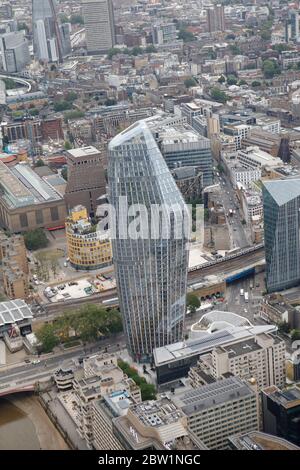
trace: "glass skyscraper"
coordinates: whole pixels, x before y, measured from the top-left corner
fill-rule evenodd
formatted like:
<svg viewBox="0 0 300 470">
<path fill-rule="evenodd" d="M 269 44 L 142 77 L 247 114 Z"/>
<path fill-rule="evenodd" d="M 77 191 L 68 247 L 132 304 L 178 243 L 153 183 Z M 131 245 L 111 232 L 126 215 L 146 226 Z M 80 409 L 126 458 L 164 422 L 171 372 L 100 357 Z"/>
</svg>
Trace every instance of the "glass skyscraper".
<svg viewBox="0 0 300 470">
<path fill-rule="evenodd" d="M 57 12 L 57 5 L 56 0 L 32 0 L 32 12 L 33 34 L 34 53 L 37 60 L 48 62 L 61 62 L 67 51 L 66 44 L 67 39 L 62 35 L 62 31 L 58 21 Z"/>
<path fill-rule="evenodd" d="M 112 238 L 113 255 L 121 313 L 122 313 L 128 348 L 135 360 L 142 361 L 151 358 L 153 349 L 164 345 L 182 340 L 185 315 L 188 260 L 188 244 L 189 233 L 184 235 L 184 227 L 187 221 L 182 215 L 187 213 L 187 208 L 146 121 L 139 121 L 115 137 L 109 144 L 108 182 L 109 186 L 109 201 L 116 210 L 116 227 L 115 234 Z M 140 238 L 124 235 L 124 228 L 131 224 L 133 218 L 125 213 L 134 204 L 141 204 L 147 211 L 147 215 L 143 217 L 140 227 L 142 234 Z M 153 223 L 152 212 L 163 205 L 167 210 L 172 206 L 170 213 L 169 238 L 163 228 L 162 218 L 159 224 Z M 120 207 L 120 201 L 127 197 L 126 206 Z M 151 234 L 147 232 L 147 225 L 155 227 Z"/>
<path fill-rule="evenodd" d="M 267 291 L 272 292 L 289 288 L 294 286 L 300 283 L 300 234 L 299 230 L 300 226 L 300 179 L 287 180 L 269 181 L 264 183 L 263 190 L 264 218 L 265 251 L 266 263 L 266 275 Z"/>
</svg>

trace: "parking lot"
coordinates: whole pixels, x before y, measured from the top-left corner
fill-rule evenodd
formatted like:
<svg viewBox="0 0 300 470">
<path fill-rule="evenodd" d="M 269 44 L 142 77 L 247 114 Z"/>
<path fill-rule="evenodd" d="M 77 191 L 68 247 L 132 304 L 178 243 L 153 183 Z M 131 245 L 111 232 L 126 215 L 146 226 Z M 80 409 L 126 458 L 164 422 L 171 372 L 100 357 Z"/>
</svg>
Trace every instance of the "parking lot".
<svg viewBox="0 0 300 470">
<path fill-rule="evenodd" d="M 82 279 L 64 284 L 60 284 L 56 286 L 48 287 L 44 292 L 45 296 L 52 302 L 57 302 L 63 300 L 72 299 L 76 299 L 89 296 L 98 291 L 89 280 L 85 279 Z"/>
</svg>

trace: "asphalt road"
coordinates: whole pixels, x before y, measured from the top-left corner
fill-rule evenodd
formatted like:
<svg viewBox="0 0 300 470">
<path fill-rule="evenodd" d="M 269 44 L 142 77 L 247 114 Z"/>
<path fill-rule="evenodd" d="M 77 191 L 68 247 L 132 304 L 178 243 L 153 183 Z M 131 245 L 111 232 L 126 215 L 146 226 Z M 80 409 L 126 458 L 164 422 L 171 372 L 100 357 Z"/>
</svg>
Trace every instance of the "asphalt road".
<svg viewBox="0 0 300 470">
<path fill-rule="evenodd" d="M 232 248 L 244 248 L 252 244 L 249 239 L 247 232 L 246 226 L 241 223 L 243 216 L 241 216 L 239 202 L 230 181 L 228 181 L 228 177 L 221 174 L 220 173 L 220 177 L 215 177 L 217 183 L 219 183 L 221 188 L 222 201 L 226 214 L 228 214 L 230 209 L 237 211 L 232 217 L 227 217 L 227 219 L 230 235 L 232 246 Z"/>
<path fill-rule="evenodd" d="M 86 347 L 77 348 L 70 351 L 63 351 L 63 352 L 51 355 L 41 355 L 39 364 L 23 363 L 12 368 L 8 368 L 4 367 L 0 368 L 0 388 L 3 383 L 7 383 L 8 380 L 15 381 L 19 381 L 34 376 L 47 375 L 47 371 L 53 370 L 67 360 L 76 359 L 83 356 L 87 356 L 93 353 L 103 351 L 106 347 L 110 353 L 116 352 L 125 348 L 124 334 L 120 334 L 115 337 L 100 341 L 92 346 L 87 345 Z M 35 355 L 34 359 L 36 359 Z"/>
</svg>

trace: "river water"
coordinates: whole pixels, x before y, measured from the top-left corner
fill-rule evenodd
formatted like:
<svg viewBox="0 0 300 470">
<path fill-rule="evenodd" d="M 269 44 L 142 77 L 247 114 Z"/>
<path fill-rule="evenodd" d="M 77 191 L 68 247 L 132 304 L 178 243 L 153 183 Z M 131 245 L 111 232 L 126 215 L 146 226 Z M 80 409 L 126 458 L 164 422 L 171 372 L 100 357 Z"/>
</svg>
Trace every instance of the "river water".
<svg viewBox="0 0 300 470">
<path fill-rule="evenodd" d="M 0 398 L 0 450 L 35 450 L 40 449 L 40 445 L 34 425 L 25 412 L 7 400 Z"/>
</svg>

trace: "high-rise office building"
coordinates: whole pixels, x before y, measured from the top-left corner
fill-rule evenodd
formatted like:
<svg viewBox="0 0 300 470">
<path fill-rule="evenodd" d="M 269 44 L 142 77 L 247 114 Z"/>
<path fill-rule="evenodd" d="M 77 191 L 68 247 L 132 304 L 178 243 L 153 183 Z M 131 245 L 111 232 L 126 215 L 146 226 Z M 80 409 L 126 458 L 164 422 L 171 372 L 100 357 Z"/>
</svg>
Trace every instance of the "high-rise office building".
<svg viewBox="0 0 300 470">
<path fill-rule="evenodd" d="M 101 158 L 101 153 L 95 147 L 89 146 L 70 150 L 67 153 L 67 158 L 68 180 L 65 195 L 65 199 L 68 210 L 69 210 L 78 205 L 82 205 L 86 207 L 90 217 L 95 217 L 97 208 L 99 204 L 98 199 L 106 193 L 106 187 L 105 172 Z"/>
<path fill-rule="evenodd" d="M 186 207 L 182 197 L 158 147 L 154 137 L 146 121 L 139 121 L 115 137 L 109 144 L 108 182 L 109 186 L 109 199 L 116 212 L 116 226 L 115 235 L 112 239 L 114 261 L 120 305 L 128 347 L 133 357 L 140 361 L 151 358 L 153 348 L 165 345 L 182 339 L 186 305 L 186 293 L 188 258 L 188 253 L 186 245 L 188 237 L 184 233 L 186 218 Z M 143 224 L 141 237 L 135 237 L 130 234 L 128 225 L 132 218 L 126 216 L 126 212 L 135 204 L 143 205 L 147 212 L 141 223 Z M 155 208 L 161 209 L 163 217 L 170 208 L 169 219 L 168 230 L 162 230 L 161 223 L 153 224 Z M 148 227 L 144 220 L 152 218 Z M 148 231 L 150 226 L 155 228 L 150 235 Z M 125 199 L 126 208 L 119 205 Z M 124 230 L 128 230 L 128 237 Z"/>
<path fill-rule="evenodd" d="M 219 31 L 223 32 L 226 28 L 225 27 L 225 21 L 224 6 L 219 4 L 213 7 L 208 9 L 207 12 L 207 17 L 208 31 L 211 33 Z"/>
<path fill-rule="evenodd" d="M 169 168 L 172 169 L 180 167 L 198 167 L 203 173 L 203 187 L 211 185 L 213 181 L 213 166 L 210 140 L 198 134 L 192 127 L 187 124 L 181 124 L 183 125 L 165 126 L 161 125 L 159 128 L 155 129 L 156 134 L 162 154 Z"/>
<path fill-rule="evenodd" d="M 32 9 L 33 35 L 34 51 L 36 59 L 47 62 L 61 62 L 65 54 L 64 47 L 64 43 L 57 15 L 57 7 L 56 0 L 33 0 Z"/>
<path fill-rule="evenodd" d="M 88 53 L 93 54 L 105 53 L 115 45 L 116 41 L 115 35 L 114 14 L 112 0 L 82 0 L 82 11 L 85 25 L 87 49 Z"/>
<path fill-rule="evenodd" d="M 255 386 L 236 377 L 232 376 L 188 391 L 184 391 L 173 398 L 174 403 L 187 417 L 189 430 L 210 449 L 215 449 L 222 450 L 228 448 L 228 437 L 235 434 L 248 432 L 258 430 L 259 423 L 258 396 Z"/>
<path fill-rule="evenodd" d="M 265 254 L 266 260 L 266 281 L 268 293 L 289 288 L 299 284 L 300 280 L 300 241 L 299 237 L 300 217 L 300 179 L 290 180 L 266 181 L 263 187 L 264 221 Z"/>
<path fill-rule="evenodd" d="M 3 67 L 6 72 L 10 73 L 14 73 L 22 71 L 26 65 L 30 62 L 30 58 L 28 42 L 25 36 L 25 31 L 20 31 L 18 32 L 11 32 L 4 34 L 0 38 L 0 48 L 2 60 Z"/>
</svg>

